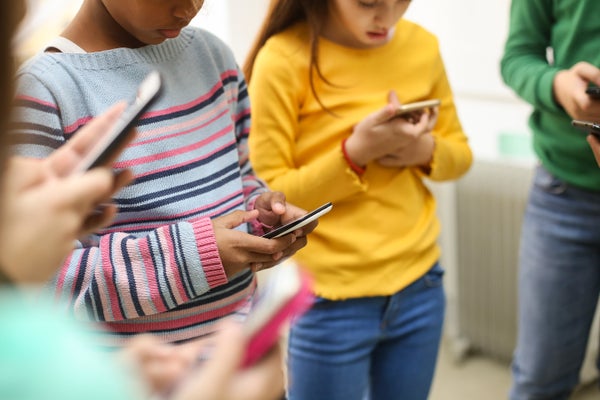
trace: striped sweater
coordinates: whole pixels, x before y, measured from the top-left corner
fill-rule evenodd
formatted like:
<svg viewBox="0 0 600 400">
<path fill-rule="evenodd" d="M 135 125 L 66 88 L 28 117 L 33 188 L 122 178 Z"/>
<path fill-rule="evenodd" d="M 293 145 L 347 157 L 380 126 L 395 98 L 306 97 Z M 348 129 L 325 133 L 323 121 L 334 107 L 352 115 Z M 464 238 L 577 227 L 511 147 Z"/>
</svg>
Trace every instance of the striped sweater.
<svg viewBox="0 0 600 400">
<path fill-rule="evenodd" d="M 94 235 L 81 240 L 65 261 L 51 285 L 61 303 L 78 319 L 100 321 L 109 334 L 98 335 L 107 346 L 117 345 L 133 333 L 150 332 L 169 342 L 182 342 L 211 333 L 215 322 L 225 316 L 247 309 L 255 287 L 254 275 L 249 269 L 228 280 L 221 263 L 210 218 L 238 210 L 251 209 L 257 195 L 267 190 L 263 182 L 256 177 L 248 160 L 247 139 L 250 123 L 250 110 L 246 84 L 230 50 L 215 36 L 196 28 L 185 28 L 179 37 L 157 45 L 134 49 L 123 48 L 86 54 L 41 54 L 23 66 L 17 74 L 17 103 L 12 131 L 17 137 L 16 153 L 28 156 L 43 158 L 67 140 L 91 119 L 119 100 L 132 98 L 138 84 L 151 69 L 158 69 L 163 77 L 163 93 L 137 124 L 138 135 L 119 158 L 115 168 L 131 168 L 137 179 L 114 197 L 120 211 L 112 225 Z M 245 225 L 238 228 L 251 231 L 254 227 Z"/>
</svg>

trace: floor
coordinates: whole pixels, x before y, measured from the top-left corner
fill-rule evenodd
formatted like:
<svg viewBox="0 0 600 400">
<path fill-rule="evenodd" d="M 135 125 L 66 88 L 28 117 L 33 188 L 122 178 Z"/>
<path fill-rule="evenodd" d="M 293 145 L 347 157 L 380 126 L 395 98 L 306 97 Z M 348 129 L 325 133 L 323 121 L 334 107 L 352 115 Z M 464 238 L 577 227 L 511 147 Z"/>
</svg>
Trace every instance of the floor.
<svg viewBox="0 0 600 400">
<path fill-rule="evenodd" d="M 507 399 L 507 395 L 510 385 L 510 371 L 508 366 L 485 357 L 473 355 L 457 363 L 454 359 L 447 345 L 443 344 L 440 355 L 431 394 L 429 400 L 502 400 Z M 584 387 L 579 388 L 570 400 L 600 400 L 600 392 L 596 384 L 592 383 Z"/>
</svg>

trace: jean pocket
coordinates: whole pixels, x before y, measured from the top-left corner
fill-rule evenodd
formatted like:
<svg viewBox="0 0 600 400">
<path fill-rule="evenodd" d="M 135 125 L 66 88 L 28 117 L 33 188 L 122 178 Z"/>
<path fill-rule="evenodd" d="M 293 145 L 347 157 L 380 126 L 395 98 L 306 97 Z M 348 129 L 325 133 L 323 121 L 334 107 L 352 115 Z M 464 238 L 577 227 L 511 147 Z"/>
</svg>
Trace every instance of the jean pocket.
<svg viewBox="0 0 600 400">
<path fill-rule="evenodd" d="M 425 274 L 424 279 L 425 285 L 428 287 L 438 287 L 442 285 L 443 281 L 443 276 L 445 272 L 439 263 L 437 263 Z"/>
<path fill-rule="evenodd" d="M 536 169 L 535 174 L 533 180 L 533 184 L 538 188 L 548 193 L 553 194 L 559 194 L 564 193 L 567 189 L 567 184 L 553 175 L 544 167 L 542 165 L 538 165 Z"/>
</svg>

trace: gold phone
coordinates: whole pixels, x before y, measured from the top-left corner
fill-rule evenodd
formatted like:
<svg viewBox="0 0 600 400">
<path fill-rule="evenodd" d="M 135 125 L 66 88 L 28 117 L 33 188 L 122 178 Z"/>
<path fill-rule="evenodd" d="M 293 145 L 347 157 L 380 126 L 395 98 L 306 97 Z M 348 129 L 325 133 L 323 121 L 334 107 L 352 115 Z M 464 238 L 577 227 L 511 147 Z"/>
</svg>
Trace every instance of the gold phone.
<svg viewBox="0 0 600 400">
<path fill-rule="evenodd" d="M 438 99 L 430 99 L 432 100 L 427 100 L 416 102 L 404 104 L 401 105 L 397 108 L 395 116 L 401 116 L 409 114 L 416 111 L 419 111 L 439 106 L 442 102 Z"/>
</svg>

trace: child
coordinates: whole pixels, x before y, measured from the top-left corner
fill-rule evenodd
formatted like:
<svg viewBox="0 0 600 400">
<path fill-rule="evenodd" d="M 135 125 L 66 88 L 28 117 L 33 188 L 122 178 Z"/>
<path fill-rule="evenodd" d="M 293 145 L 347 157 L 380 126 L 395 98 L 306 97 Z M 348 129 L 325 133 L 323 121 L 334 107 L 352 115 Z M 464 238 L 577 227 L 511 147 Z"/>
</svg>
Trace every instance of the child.
<svg viewBox="0 0 600 400">
<path fill-rule="evenodd" d="M 319 228 L 312 235 L 309 247 L 294 258 L 314 275 L 318 297 L 312 309 L 293 324 L 289 340 L 289 399 L 331 400 L 394 399 L 426 399 L 432 382 L 443 322 L 445 302 L 437 241 L 440 229 L 435 210 L 435 200 L 423 181 L 427 178 L 436 181 L 456 179 L 467 171 L 473 158 L 458 118 L 436 38 L 417 24 L 401 19 L 411 2 L 390 0 L 274 0 L 245 66 L 253 108 L 250 153 L 255 170 L 273 189 L 285 191 L 288 200 L 309 209 L 330 200 L 335 205 L 331 212 L 320 218 Z M 394 118 L 394 108 L 400 104 L 428 99 L 441 99 L 440 109 Z"/>
<path fill-rule="evenodd" d="M 114 205 L 108 203 L 112 195 L 132 179 L 130 171 L 122 170 L 116 175 L 108 168 L 95 168 L 83 174 L 69 175 L 68 171 L 82 158 L 88 148 L 114 124 L 125 106 L 121 103 L 87 125 L 67 144 L 43 160 L 14 157 L 2 161 L 0 181 L 0 283 L 7 281 L 18 283 L 34 283 L 49 279 L 56 271 L 67 254 L 72 250 L 75 240 L 85 234 L 110 224 L 116 212 Z M 0 131 L 0 138 L 5 139 L 4 131 Z"/>
<path fill-rule="evenodd" d="M 140 81 L 150 70 L 159 70 L 164 82 L 161 96 L 142 117 L 137 126 L 138 135 L 115 164 L 116 168 L 131 168 L 137 180 L 115 197 L 119 210 L 113 225 L 80 241 L 53 281 L 57 299 L 68 303 L 77 318 L 105 322 L 112 333 L 98 336 L 109 346 L 121 343 L 135 333 L 150 332 L 164 342 L 177 343 L 203 337 L 213 332 L 216 321 L 235 313 L 245 313 L 255 288 L 254 270 L 271 267 L 304 246 L 313 224 L 280 239 L 268 240 L 253 234 L 262 234 L 265 226 L 275 226 L 304 214 L 303 210 L 286 203 L 283 193 L 269 192 L 264 183 L 255 176 L 248 159 L 246 143 L 250 120 L 249 102 L 245 82 L 230 50 L 215 37 L 202 30 L 186 27 L 202 6 L 202 1 L 162 0 L 85 0 L 77 14 L 58 40 L 51 44 L 48 50 L 23 66 L 17 75 L 16 135 L 20 141 L 16 148 L 20 154 L 42 158 L 71 138 L 75 131 L 118 99 L 133 95 Z"/>
<path fill-rule="evenodd" d="M 600 266 L 598 261 L 600 244 L 600 175 L 593 148 L 597 141 L 577 129 L 572 126 L 572 119 L 600 121 L 600 101 L 586 94 L 587 87 L 600 85 L 600 54 L 595 43 L 599 24 L 588 16 L 600 16 L 600 2 L 592 0 L 583 0 L 570 3 L 539 0 L 517 1 L 511 1 L 509 28 L 500 65 L 502 78 L 509 88 L 532 107 L 529 123 L 533 140 L 533 148 L 538 159 L 521 228 L 519 261 L 518 324 L 517 341 L 512 364 L 512 385 L 509 398 L 515 400 L 536 398 L 551 399 L 568 399 L 578 383 L 588 341 L 599 339 L 589 336 L 600 295 Z"/>
</svg>

